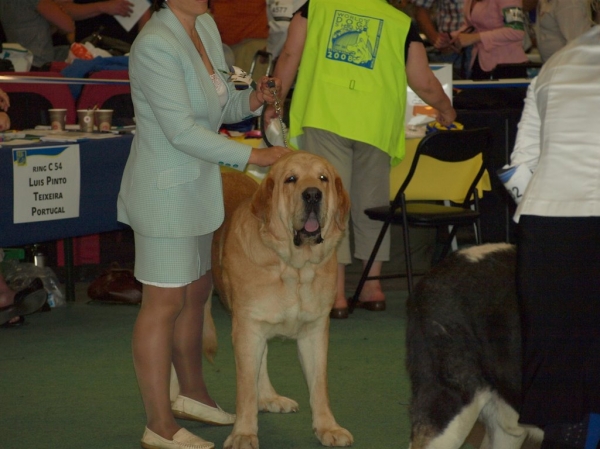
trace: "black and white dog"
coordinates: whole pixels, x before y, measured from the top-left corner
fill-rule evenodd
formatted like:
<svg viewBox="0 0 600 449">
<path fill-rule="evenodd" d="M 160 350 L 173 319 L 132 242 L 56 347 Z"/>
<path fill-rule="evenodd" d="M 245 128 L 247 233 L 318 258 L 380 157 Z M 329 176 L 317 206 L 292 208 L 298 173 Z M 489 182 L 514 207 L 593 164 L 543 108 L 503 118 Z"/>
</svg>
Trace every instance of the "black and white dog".
<svg viewBox="0 0 600 449">
<path fill-rule="evenodd" d="M 544 434 L 539 428 L 521 426 L 518 422 L 521 374 L 521 348 L 520 325 L 515 282 L 516 253 L 514 245 L 500 243 L 480 245 L 452 253 L 421 279 L 407 305 L 407 367 L 412 385 L 410 408 L 411 430 L 410 449 L 459 449 L 477 420 L 485 424 L 486 434 L 481 447 L 497 449 L 518 449 L 528 437 L 534 442 L 541 443 Z"/>
</svg>

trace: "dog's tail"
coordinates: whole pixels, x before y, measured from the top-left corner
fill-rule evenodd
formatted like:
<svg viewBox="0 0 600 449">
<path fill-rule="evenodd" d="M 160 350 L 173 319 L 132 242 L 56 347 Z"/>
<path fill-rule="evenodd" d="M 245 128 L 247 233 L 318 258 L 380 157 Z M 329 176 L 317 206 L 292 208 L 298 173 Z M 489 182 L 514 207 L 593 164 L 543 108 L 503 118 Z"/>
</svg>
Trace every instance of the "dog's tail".
<svg viewBox="0 0 600 449">
<path fill-rule="evenodd" d="M 212 363 L 217 352 L 218 347 L 216 329 L 211 311 L 212 309 L 212 300 L 213 292 L 212 289 L 204 307 L 203 328 L 203 352 L 205 357 Z"/>
</svg>

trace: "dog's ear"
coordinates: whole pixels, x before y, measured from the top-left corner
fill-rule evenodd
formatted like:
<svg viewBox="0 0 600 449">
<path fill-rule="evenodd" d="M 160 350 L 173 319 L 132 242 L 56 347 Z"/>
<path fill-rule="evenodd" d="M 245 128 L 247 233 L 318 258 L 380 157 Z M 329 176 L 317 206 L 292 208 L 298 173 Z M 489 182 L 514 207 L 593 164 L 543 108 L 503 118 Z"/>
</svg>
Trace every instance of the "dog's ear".
<svg viewBox="0 0 600 449">
<path fill-rule="evenodd" d="M 341 230 L 345 229 L 349 214 L 350 210 L 350 201 L 349 196 L 346 190 L 343 185 L 342 179 L 338 176 L 336 176 L 335 181 L 335 186 L 337 194 L 338 202 L 338 208 L 336 212 L 335 217 L 336 224 Z"/>
<path fill-rule="evenodd" d="M 268 176 L 260 185 L 258 189 L 254 194 L 252 198 L 250 207 L 251 213 L 263 222 L 268 223 L 271 212 L 272 197 L 275 183 L 272 177 Z"/>
</svg>

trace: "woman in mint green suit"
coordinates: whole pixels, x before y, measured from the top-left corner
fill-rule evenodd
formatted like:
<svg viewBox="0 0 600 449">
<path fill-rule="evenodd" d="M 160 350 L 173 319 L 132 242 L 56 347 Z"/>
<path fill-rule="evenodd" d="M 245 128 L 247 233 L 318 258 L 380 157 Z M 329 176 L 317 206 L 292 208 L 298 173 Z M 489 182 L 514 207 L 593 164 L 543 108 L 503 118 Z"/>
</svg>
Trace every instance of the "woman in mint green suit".
<svg viewBox="0 0 600 449">
<path fill-rule="evenodd" d="M 259 114 L 262 103 L 275 100 L 266 85 L 267 77 L 261 79 L 257 90 L 236 91 L 228 76 L 219 33 L 212 18 L 207 14 L 208 5 L 206 0 L 154 0 L 152 17 L 139 34 L 131 49 L 129 71 L 137 128 L 123 176 L 118 201 L 118 220 L 131 226 L 135 237 L 135 275 L 144 284 L 141 308 L 133 331 L 133 353 L 134 365 L 147 417 L 147 425 L 141 442 L 143 448 L 213 448 L 213 444 L 199 438 L 178 425 L 173 414 L 215 424 L 232 424 L 236 417 L 221 410 L 208 393 L 202 374 L 202 336 L 203 308 L 211 289 L 210 252 L 212 233 L 221 224 L 224 214 L 220 165 L 243 170 L 249 162 L 261 166 L 269 166 L 288 150 L 282 147 L 259 149 L 230 140 L 218 133 L 221 123 L 237 123 L 246 117 Z M 168 395 L 171 362 L 177 371 L 181 392 L 172 406 Z"/>
</svg>

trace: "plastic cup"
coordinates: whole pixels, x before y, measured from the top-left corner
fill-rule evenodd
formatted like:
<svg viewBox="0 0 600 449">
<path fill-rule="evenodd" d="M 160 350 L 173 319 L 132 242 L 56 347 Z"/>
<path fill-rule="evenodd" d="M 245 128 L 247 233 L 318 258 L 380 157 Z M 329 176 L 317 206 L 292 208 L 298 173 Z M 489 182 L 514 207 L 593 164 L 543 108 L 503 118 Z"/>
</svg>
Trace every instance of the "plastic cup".
<svg viewBox="0 0 600 449">
<path fill-rule="evenodd" d="M 82 132 L 93 132 L 94 128 L 94 110 L 90 109 L 86 109 L 84 110 L 77 110 L 78 118 L 79 125 Z"/>
<path fill-rule="evenodd" d="M 100 109 L 95 111 L 95 120 L 97 128 L 101 132 L 110 132 L 111 128 L 113 111 L 112 109 Z"/>
<path fill-rule="evenodd" d="M 48 109 L 49 117 L 52 130 L 63 130 L 65 129 L 67 109 Z"/>
</svg>

